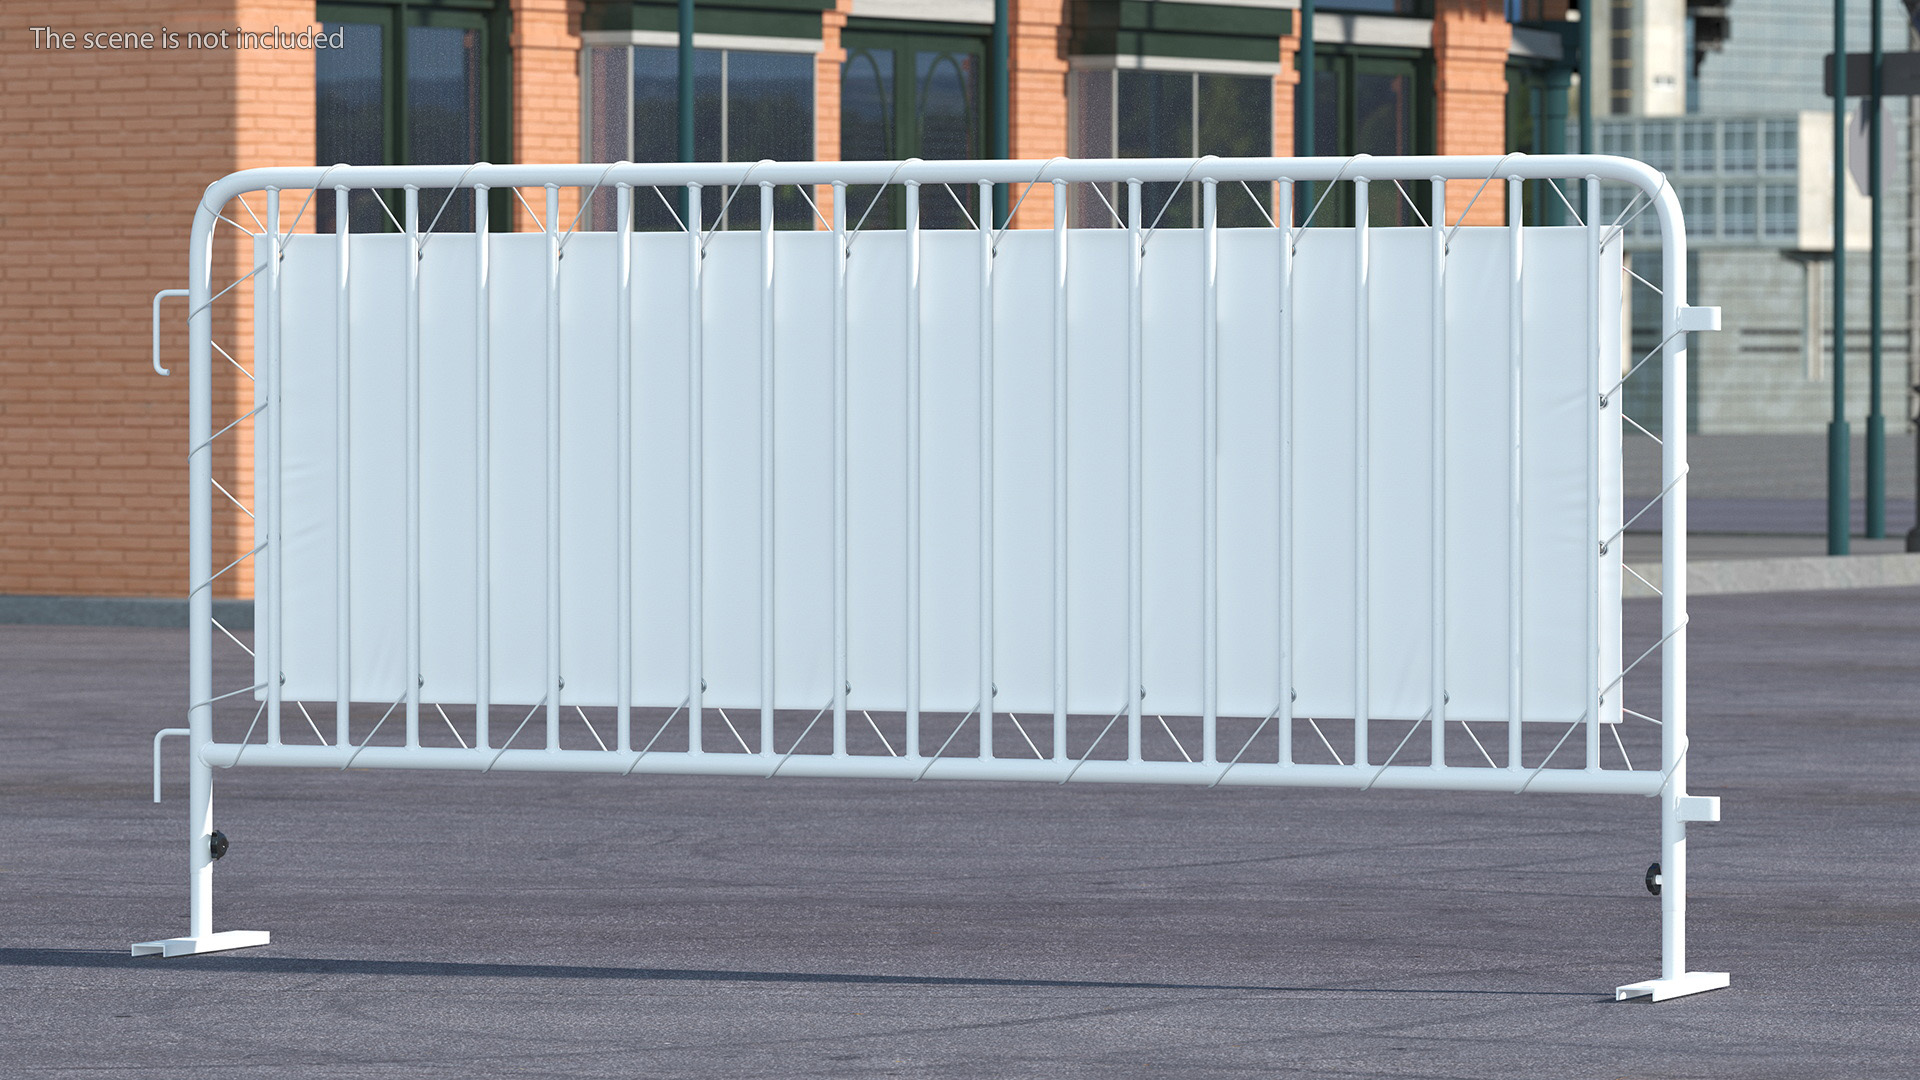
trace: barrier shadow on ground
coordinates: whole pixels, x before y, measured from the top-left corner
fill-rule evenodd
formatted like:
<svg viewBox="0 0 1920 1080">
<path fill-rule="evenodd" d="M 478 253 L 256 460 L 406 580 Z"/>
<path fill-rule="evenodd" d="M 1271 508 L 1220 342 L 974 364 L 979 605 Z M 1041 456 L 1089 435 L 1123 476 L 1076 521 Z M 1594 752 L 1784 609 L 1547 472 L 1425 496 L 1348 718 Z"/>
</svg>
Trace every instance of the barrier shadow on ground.
<svg viewBox="0 0 1920 1080">
<path fill-rule="evenodd" d="M 1429 988 L 1282 985 L 1020 978 L 831 972 L 802 972 L 634 967 L 562 964 L 529 964 L 240 955 L 213 955 L 165 960 L 100 950 L 0 948 L 0 967 L 153 970 L 240 974 L 352 975 L 406 978 L 470 978 L 620 980 L 644 982 L 751 983 L 1035 989 L 1077 989 L 1301 994 L 1438 995 L 1564 997 L 1611 1000 L 1612 995 L 1577 991 L 1531 990 L 1487 988 Z"/>
</svg>

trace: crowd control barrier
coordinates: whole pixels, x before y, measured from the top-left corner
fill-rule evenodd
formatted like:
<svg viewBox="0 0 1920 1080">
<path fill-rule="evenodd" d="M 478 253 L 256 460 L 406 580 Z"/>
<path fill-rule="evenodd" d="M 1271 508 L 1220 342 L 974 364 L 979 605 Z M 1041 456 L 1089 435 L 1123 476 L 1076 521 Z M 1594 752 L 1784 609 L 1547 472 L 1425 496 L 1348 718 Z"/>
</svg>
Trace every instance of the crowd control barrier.
<svg viewBox="0 0 1920 1080">
<path fill-rule="evenodd" d="M 1627 158 L 1512 156 L 349 167 L 249 169 L 210 187 L 193 222 L 190 270 L 191 651 L 188 936 L 133 946 L 170 956 L 267 943 L 266 932 L 213 930 L 213 775 L 236 766 L 1402 789 L 1639 796 L 1659 805 L 1660 976 L 1617 991 L 1660 999 L 1727 985 L 1685 964 L 1686 824 L 1718 819 L 1718 800 L 1686 791 L 1686 334 L 1718 328 L 1718 310 L 1688 306 L 1681 206 L 1661 173 Z M 1629 645 L 1622 623 L 1622 540 L 1635 521 L 1660 522 L 1663 597 L 1657 640 Z M 1626 436 L 1661 440 L 1661 498 L 1625 515 L 1621 446 Z M 250 560 L 256 600 L 252 646 L 213 618 L 213 585 Z M 1635 281 L 1658 306 L 1659 344 L 1628 355 Z M 1621 255 L 1632 228 L 1661 241 L 1658 287 Z M 251 649 L 252 685 L 215 686 L 214 649 Z M 997 226 L 996 188 L 1022 213 L 1052 211 L 1052 229 Z M 216 307 L 251 296 L 223 325 L 253 336 L 250 354 L 215 341 Z M 1625 413 L 1636 380 L 1660 380 L 1649 425 Z M 216 418 L 215 377 L 253 392 Z M 246 273 L 216 281 L 217 254 L 238 250 Z M 215 557 L 215 511 L 243 538 Z M 1505 225 L 1462 224 L 1475 204 Z"/>
</svg>

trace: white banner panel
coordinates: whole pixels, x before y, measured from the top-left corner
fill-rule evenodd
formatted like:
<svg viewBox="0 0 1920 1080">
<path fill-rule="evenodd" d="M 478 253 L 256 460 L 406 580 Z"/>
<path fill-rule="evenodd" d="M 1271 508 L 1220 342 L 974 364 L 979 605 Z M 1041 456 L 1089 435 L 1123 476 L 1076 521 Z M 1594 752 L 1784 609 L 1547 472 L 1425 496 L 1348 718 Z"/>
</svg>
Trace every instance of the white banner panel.
<svg viewBox="0 0 1920 1080">
<path fill-rule="evenodd" d="M 1524 229 L 1519 355 L 1509 337 L 1513 277 L 1508 230 L 1461 228 L 1452 238 L 1437 291 L 1430 229 L 1373 229 L 1363 290 L 1353 230 L 1313 229 L 1300 234 L 1290 282 L 1282 280 L 1282 231 L 1220 230 L 1217 385 L 1218 702 L 1222 715 L 1267 716 L 1281 703 L 1282 652 L 1292 650 L 1298 716 L 1353 716 L 1357 649 L 1366 649 L 1368 715 L 1416 719 L 1430 708 L 1436 528 L 1443 528 L 1449 717 L 1506 719 L 1516 641 L 1525 719 L 1573 721 L 1619 669 L 1617 548 L 1588 576 L 1618 509 L 1589 518 L 1589 470 L 1603 509 L 1619 505 L 1618 427 L 1589 440 L 1591 372 L 1607 387 L 1618 379 L 1619 254 L 1592 268 L 1584 228 Z M 776 705 L 813 711 L 833 697 L 834 237 L 823 232 L 775 236 L 773 430 L 762 430 L 759 234 L 715 233 L 702 260 L 701 581 L 690 580 L 689 239 L 680 233 L 633 236 L 633 289 L 621 295 L 614 234 L 572 235 L 549 298 L 547 237 L 529 233 L 489 238 L 489 356 L 477 356 L 480 272 L 472 234 L 434 236 L 420 259 L 418 317 L 422 698 L 468 704 L 477 696 L 478 491 L 488 488 L 490 698 L 529 705 L 546 695 L 549 634 L 557 634 L 566 704 L 613 705 L 618 697 L 620 366 L 630 371 L 633 704 L 674 707 L 689 695 L 690 604 L 700 604 L 708 705 L 747 708 L 761 703 L 761 624 L 774 621 Z M 1114 229 L 1068 235 L 1065 491 L 1055 489 L 1054 239 L 1048 231 L 1007 232 L 992 259 L 993 407 L 981 416 L 981 243 L 972 231 L 921 236 L 919 401 L 908 400 L 906 233 L 861 233 L 849 255 L 846 360 L 849 707 L 895 711 L 906 707 L 908 410 L 920 416 L 920 708 L 965 713 L 979 702 L 983 499 L 991 499 L 995 709 L 1051 714 L 1056 634 L 1065 633 L 1069 710 L 1109 715 L 1127 703 L 1129 491 L 1141 500 L 1142 681 L 1148 713 L 1200 714 L 1206 689 L 1206 318 L 1203 233 L 1163 228 L 1147 243 L 1139 312 L 1130 307 L 1129 235 Z M 351 697 L 392 702 L 406 685 L 407 240 L 399 235 L 353 235 L 346 343 L 336 341 L 336 238 L 289 239 L 282 281 L 285 515 L 283 640 L 288 699 L 334 699 L 339 604 L 349 603 Z M 1141 334 L 1142 473 L 1129 474 L 1129 347 L 1136 320 Z M 1054 508 L 1066 506 L 1066 627 L 1055 627 Z M 763 600 L 761 504 L 768 484 L 774 505 L 772 611 Z M 1434 394 L 1444 393 L 1446 489 L 1432 490 Z M 1281 519 L 1282 417 L 1291 422 L 1293 515 Z M 352 438 L 338 446 L 335 385 L 346 363 Z M 334 514 L 340 461 L 347 462 L 350 519 Z M 632 312 L 631 355 L 618 355 L 618 305 Z M 992 484 L 982 484 L 982 420 L 992 429 Z M 344 536 L 352 570 L 344 592 L 334 566 Z M 558 559 L 549 559 L 549 507 L 558 509 Z M 550 428 L 549 387 L 557 382 L 559 428 Z M 1444 305 L 1444 341 L 1434 339 L 1436 294 Z M 549 489 L 549 451 L 557 443 L 559 486 Z M 1292 616 L 1281 608 L 1283 574 L 1292 580 Z M 1368 573 L 1364 614 L 1357 607 L 1359 567 Z M 548 356 L 549 304 L 561 346 Z M 491 420 L 477 431 L 481 391 Z"/>
</svg>

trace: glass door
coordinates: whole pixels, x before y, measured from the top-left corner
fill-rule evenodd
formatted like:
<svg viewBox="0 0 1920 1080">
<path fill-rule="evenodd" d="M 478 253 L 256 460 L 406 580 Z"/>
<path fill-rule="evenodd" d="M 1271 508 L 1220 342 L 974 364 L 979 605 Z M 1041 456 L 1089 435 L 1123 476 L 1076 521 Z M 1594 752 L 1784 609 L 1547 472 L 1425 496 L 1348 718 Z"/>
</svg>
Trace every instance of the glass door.
<svg viewBox="0 0 1920 1080">
<path fill-rule="evenodd" d="M 841 160 L 958 159 L 983 157 L 985 150 L 984 109 L 985 39 L 943 34 L 883 34 L 849 31 L 842 37 L 847 53 L 842 72 Z M 968 228 L 977 209 L 977 190 L 933 188 L 921 192 L 921 221 L 926 228 Z M 849 189 L 849 227 L 866 217 L 866 228 L 903 228 L 904 208 L 897 188 L 887 190 L 875 203 L 877 188 L 867 185 Z"/>
<path fill-rule="evenodd" d="M 1431 84 L 1430 67 L 1420 59 L 1373 54 L 1321 53 L 1317 62 L 1315 110 L 1316 147 L 1301 147 L 1302 155 L 1341 156 L 1362 153 L 1378 156 L 1428 154 L 1432 143 L 1429 107 L 1416 88 Z M 1375 227 L 1418 225 L 1428 210 L 1427 182 L 1386 182 L 1369 184 L 1369 224 Z M 1352 225 L 1353 220 L 1352 187 L 1343 181 L 1320 208 L 1314 224 Z M 1317 201 L 1325 188 L 1315 184 L 1303 185 Z M 1296 212 L 1303 217 L 1311 204 L 1304 195 Z"/>
<path fill-rule="evenodd" d="M 490 73 L 502 60 L 497 15 L 470 9 L 451 10 L 416 4 L 326 3 L 317 7 L 327 33 L 342 32 L 344 48 L 316 51 L 317 163 L 322 164 L 462 164 L 505 156 L 505 101 Z M 350 220 L 353 231 L 390 230 L 404 212 L 401 192 L 355 191 L 350 198 Z M 420 204 L 423 229 L 438 216 L 437 231 L 467 231 L 474 227 L 471 199 L 451 198 L 448 189 L 422 190 Z M 316 223 L 322 232 L 334 229 L 332 199 L 315 198 Z"/>
</svg>

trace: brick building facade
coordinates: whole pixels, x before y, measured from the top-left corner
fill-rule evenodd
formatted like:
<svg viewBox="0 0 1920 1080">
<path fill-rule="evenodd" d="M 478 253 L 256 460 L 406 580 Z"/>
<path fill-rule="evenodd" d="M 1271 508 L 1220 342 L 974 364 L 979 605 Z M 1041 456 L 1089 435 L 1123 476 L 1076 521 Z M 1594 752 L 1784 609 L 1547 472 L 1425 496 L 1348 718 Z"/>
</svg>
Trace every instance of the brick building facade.
<svg viewBox="0 0 1920 1080">
<path fill-rule="evenodd" d="M 467 34 L 469 75 L 488 115 L 474 119 L 474 144 L 494 161 L 648 160 L 648 154 L 611 152 L 673 120 L 601 85 L 624 74 L 630 87 L 670 44 L 672 4 L 602 0 L 341 0 L 104 0 L 84 6 L 9 4 L 0 121 L 4 290 L 0 299 L 0 607 L 46 616 L 49 598 L 180 598 L 186 589 L 185 305 L 164 308 L 162 345 L 177 374 L 159 379 L 148 366 L 148 307 L 156 289 L 180 286 L 190 213 L 204 185 L 239 168 L 320 162 L 337 136 L 315 89 L 343 58 L 301 49 L 150 47 L 85 48 L 85 33 L 297 30 L 363 19 L 413 49 L 417 27 Z M 1177 3 L 1171 0 L 1010 0 L 1009 148 L 1018 159 L 1177 151 L 1295 154 L 1296 53 L 1301 35 L 1295 0 Z M 721 109 L 772 109 L 721 125 L 723 144 L 783 130 L 781 107 L 798 107 L 813 129 L 792 157 L 893 156 L 845 152 L 876 144 L 930 156 L 982 156 L 983 53 L 993 5 L 982 0 L 733 0 L 699 5 L 697 47 L 719 59 Z M 1415 0 L 1351 5 L 1413 14 L 1369 14 L 1323 0 L 1315 28 L 1320 66 L 1320 152 L 1496 154 L 1514 147 L 1514 75 L 1567 68 L 1553 23 L 1515 28 L 1495 0 Z M 887 56 L 951 67 L 966 131 L 872 129 L 873 81 Z M 250 328 L 245 301 L 224 308 L 213 334 L 236 358 L 216 375 L 215 428 L 247 413 Z M 391 101 L 397 63 L 429 63 L 430 49 L 396 61 L 390 48 L 381 63 L 389 89 L 377 105 L 402 126 L 381 135 L 386 160 L 418 159 L 425 135 L 407 139 L 403 109 L 424 105 Z M 251 549 L 245 483 L 216 519 L 216 566 Z M 252 258 L 238 231 L 220 247 L 216 281 L 242 277 Z M 811 106 L 742 96 L 771 93 L 794 70 L 810 73 Z M 1154 129 L 1147 147 L 1134 120 L 1173 101 L 1196 119 Z M 242 478 L 250 421 L 242 420 L 215 475 Z M 1050 224 L 1052 191 L 1043 186 L 1019 208 L 1016 226 Z M 170 606 L 95 605 L 118 620 L 173 619 Z M 1354 114 L 1354 98 L 1371 93 L 1401 110 L 1382 124 Z M 216 587 L 229 600 L 252 595 L 245 564 Z M 1500 221 L 1501 200 L 1491 192 L 1471 209 L 1474 221 Z M 1232 100 L 1239 111 L 1203 118 L 1201 103 Z M 76 36 L 72 47 L 34 35 L 33 25 Z M 1473 192 L 1447 193 L 1457 215 Z M 527 227 L 524 215 L 503 215 L 501 227 Z M 291 223 L 301 204 L 291 195 L 281 213 Z M 742 144 L 731 156 L 774 156 Z M 943 107 L 929 90 L 921 112 Z"/>
</svg>

